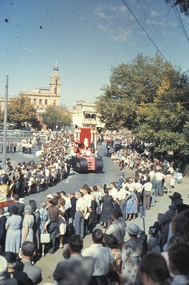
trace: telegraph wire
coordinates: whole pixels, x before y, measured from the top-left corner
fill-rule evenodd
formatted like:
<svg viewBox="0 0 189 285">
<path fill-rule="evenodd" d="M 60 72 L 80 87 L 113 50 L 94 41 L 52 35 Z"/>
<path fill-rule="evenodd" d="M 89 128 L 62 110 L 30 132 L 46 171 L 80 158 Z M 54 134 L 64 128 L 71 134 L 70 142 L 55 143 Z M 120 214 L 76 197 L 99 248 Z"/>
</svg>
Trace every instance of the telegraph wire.
<svg viewBox="0 0 189 285">
<path fill-rule="evenodd" d="M 122 0 L 122 1 L 133 16 L 142 29 L 145 33 L 149 39 L 155 47 L 159 52 L 166 62 L 168 62 L 165 57 L 161 52 L 155 43 L 145 29 L 135 15 L 129 7 L 125 1 L 126 0 Z"/>
<path fill-rule="evenodd" d="M 174 11 L 179 23 L 181 26 L 183 32 L 188 43 L 189 43 L 189 38 L 185 28 L 179 12 L 178 9 L 173 0 L 172 0 Z"/>
<path fill-rule="evenodd" d="M 177 61 L 176 60 L 169 49 L 164 41 L 160 35 L 156 28 L 153 24 L 152 22 L 146 13 L 139 1 L 140 0 L 137 0 L 138 3 L 143 11 L 145 15 L 148 19 L 150 22 L 150 23 L 156 32 L 163 43 L 167 50 L 174 60 L 177 65 L 178 65 Z"/>
</svg>

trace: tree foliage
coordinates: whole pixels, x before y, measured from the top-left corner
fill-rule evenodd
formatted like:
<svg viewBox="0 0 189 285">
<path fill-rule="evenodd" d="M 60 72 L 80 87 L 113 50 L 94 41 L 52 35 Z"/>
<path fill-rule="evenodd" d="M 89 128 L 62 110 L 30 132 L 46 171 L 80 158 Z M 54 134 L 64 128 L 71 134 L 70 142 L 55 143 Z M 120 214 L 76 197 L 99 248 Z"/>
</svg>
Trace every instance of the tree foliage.
<svg viewBox="0 0 189 285">
<path fill-rule="evenodd" d="M 18 96 L 20 97 L 11 98 L 8 104 L 7 119 L 8 122 L 11 123 L 17 123 L 19 128 L 20 126 L 21 128 L 22 123 L 27 122 L 34 123 L 32 122 L 36 121 L 36 111 L 33 104 L 30 101 L 28 97 L 24 96 Z"/>
<path fill-rule="evenodd" d="M 72 122 L 72 117 L 70 113 L 66 108 L 62 108 L 57 106 L 50 105 L 48 106 L 47 107 L 45 113 L 42 115 L 43 123 L 49 126 L 53 129 L 57 128 L 55 127 L 57 126 L 64 129 L 66 126 L 70 126 Z"/>
<path fill-rule="evenodd" d="M 100 115 L 102 120 L 108 129 L 119 129 L 124 126 L 136 133 L 139 138 L 146 142 L 152 142 L 156 152 L 162 152 L 172 150 L 176 151 L 182 154 L 189 154 L 189 106 L 188 102 L 189 84 L 189 78 L 187 74 L 181 73 L 180 69 L 174 68 L 170 63 L 166 62 L 157 54 L 152 58 L 139 54 L 133 62 L 126 64 L 121 64 L 116 67 L 112 67 L 110 79 L 110 85 L 107 85 L 102 88 L 103 94 L 97 98 L 97 110 Z"/>
<path fill-rule="evenodd" d="M 179 6 L 180 10 L 180 12 L 186 14 L 184 15 L 189 16 L 189 1 L 187 0 L 174 0 L 176 1 L 169 0 L 165 0 L 165 2 L 170 3 L 172 7 L 177 6 Z"/>
</svg>

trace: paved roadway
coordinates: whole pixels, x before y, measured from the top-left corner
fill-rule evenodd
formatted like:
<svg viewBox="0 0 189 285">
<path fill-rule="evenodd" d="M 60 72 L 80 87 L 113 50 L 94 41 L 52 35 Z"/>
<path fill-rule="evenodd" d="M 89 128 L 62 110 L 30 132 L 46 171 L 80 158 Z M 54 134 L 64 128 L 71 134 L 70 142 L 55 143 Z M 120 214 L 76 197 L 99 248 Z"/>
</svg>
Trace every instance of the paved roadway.
<svg viewBox="0 0 189 285">
<path fill-rule="evenodd" d="M 111 181 L 118 181 L 119 173 L 119 168 L 110 158 L 106 153 L 105 145 L 98 146 L 99 154 L 103 158 L 104 164 L 103 173 L 95 173 L 81 174 L 75 173 L 67 179 L 62 181 L 55 186 L 48 189 L 44 192 L 38 194 L 34 194 L 24 198 L 24 203 L 27 203 L 29 199 L 35 199 L 39 205 L 40 201 L 44 200 L 47 194 L 63 190 L 67 193 L 70 191 L 78 191 L 79 187 L 86 183 L 90 185 L 105 184 L 110 184 Z M 41 284 L 48 283 L 53 283 L 53 279 L 52 275 L 57 263 L 63 259 L 62 254 L 62 249 L 58 249 L 53 255 L 49 254 L 39 260 L 36 264 L 42 268 L 43 274 L 43 280 Z M 156 201 L 156 205 L 146 212 L 145 223 L 145 227 L 147 233 L 149 228 L 157 219 L 158 213 L 164 213 L 166 212 L 171 201 L 167 194 L 162 197 L 157 197 Z M 183 200 L 184 203 L 189 204 L 189 177 L 184 177 L 181 184 L 176 184 L 174 189 L 172 189 L 172 193 L 176 191 L 182 194 Z M 35 160 L 34 152 L 33 150 L 33 155 L 23 154 L 11 154 L 6 156 L 11 158 L 12 162 L 26 161 Z M 89 235 L 84 238 L 84 248 L 89 246 L 91 243 L 91 236 Z M 143 218 L 138 217 L 134 222 L 143 230 Z M 134 174 L 125 167 L 125 178 L 133 175 Z M 127 233 L 125 239 L 129 239 Z M 134 221 L 128 222 L 127 220 L 127 225 Z M 98 223 L 97 227 L 101 228 Z M 36 148 L 37 151 L 37 145 Z"/>
</svg>

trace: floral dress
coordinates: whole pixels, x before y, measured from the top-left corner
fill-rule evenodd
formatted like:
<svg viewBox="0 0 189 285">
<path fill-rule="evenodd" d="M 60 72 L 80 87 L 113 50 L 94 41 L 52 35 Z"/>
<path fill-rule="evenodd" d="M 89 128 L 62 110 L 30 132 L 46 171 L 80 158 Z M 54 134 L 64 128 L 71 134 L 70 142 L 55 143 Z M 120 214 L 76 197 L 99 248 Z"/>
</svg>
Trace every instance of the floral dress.
<svg viewBox="0 0 189 285">
<path fill-rule="evenodd" d="M 130 192 L 131 195 L 129 199 L 127 200 L 126 205 L 126 214 L 136 214 L 137 212 L 137 197 L 135 193 L 136 192 Z"/>
<path fill-rule="evenodd" d="M 143 241 L 145 237 L 146 236 L 141 235 L 136 241 L 131 239 L 126 242 L 123 246 L 122 251 L 122 260 L 123 264 L 122 267 L 122 271 L 121 273 L 124 279 L 124 282 L 120 284 L 128 285 L 132 285 L 135 284 L 136 278 L 139 270 L 139 266 L 143 249 Z"/>
</svg>

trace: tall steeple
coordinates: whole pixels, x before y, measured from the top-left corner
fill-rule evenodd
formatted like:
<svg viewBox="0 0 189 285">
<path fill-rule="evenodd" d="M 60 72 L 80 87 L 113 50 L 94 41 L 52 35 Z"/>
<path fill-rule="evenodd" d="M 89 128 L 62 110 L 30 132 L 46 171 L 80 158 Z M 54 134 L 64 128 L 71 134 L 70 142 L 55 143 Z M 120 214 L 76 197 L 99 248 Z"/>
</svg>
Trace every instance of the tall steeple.
<svg viewBox="0 0 189 285">
<path fill-rule="evenodd" d="M 56 58 L 55 67 L 53 69 L 53 73 L 50 79 L 50 90 L 53 94 L 54 92 L 54 95 L 60 96 L 60 85 L 61 87 L 60 81 L 59 72 L 58 74 L 59 69 L 57 65 L 57 60 Z"/>
</svg>

